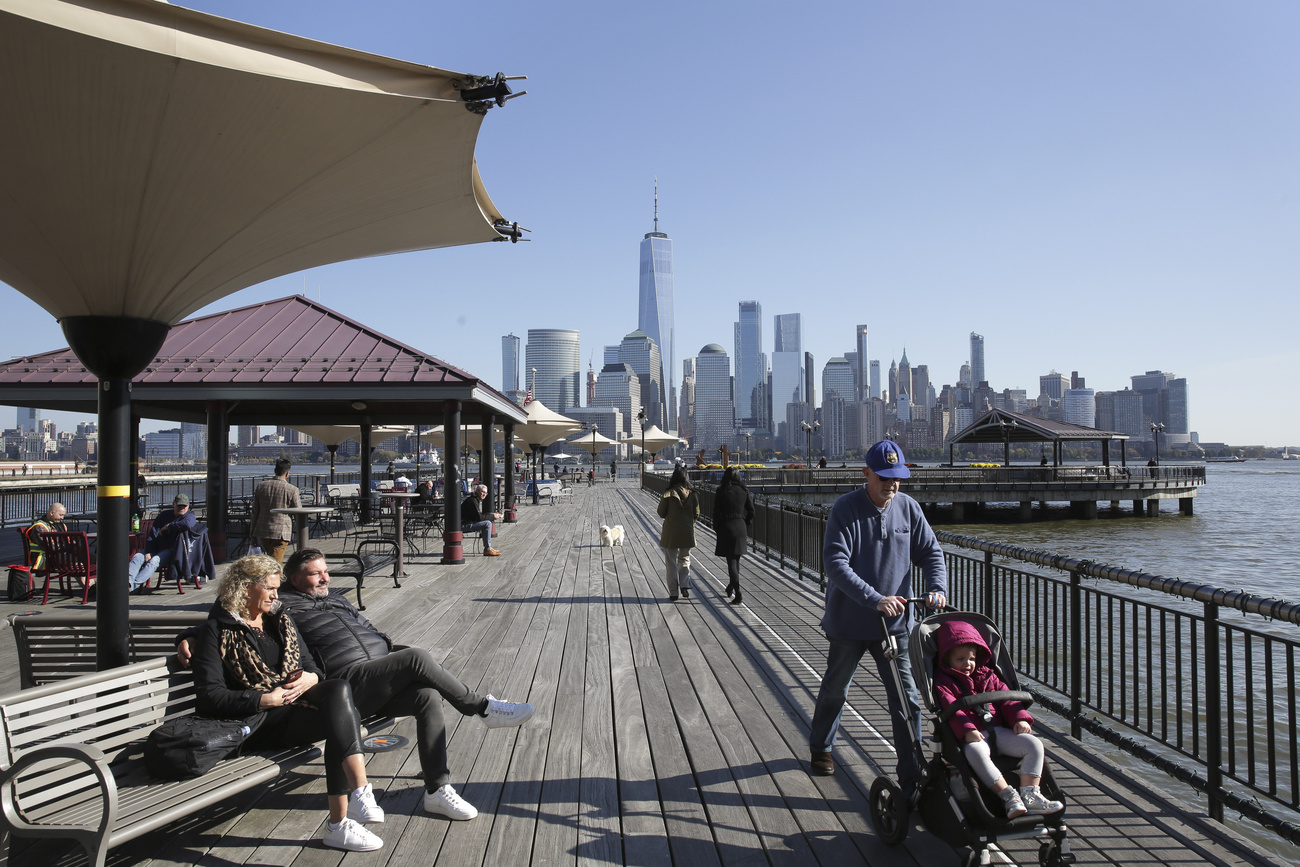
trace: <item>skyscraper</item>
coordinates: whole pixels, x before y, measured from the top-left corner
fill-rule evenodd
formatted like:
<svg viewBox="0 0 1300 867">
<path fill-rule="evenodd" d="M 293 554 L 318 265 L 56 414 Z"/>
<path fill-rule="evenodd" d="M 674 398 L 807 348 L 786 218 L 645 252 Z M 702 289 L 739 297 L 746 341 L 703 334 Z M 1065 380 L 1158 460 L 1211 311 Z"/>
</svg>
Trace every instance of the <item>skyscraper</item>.
<svg viewBox="0 0 1300 867">
<path fill-rule="evenodd" d="M 679 435 L 689 441 L 694 441 L 695 433 L 694 419 L 695 409 L 696 357 L 683 359 L 683 374 L 680 401 L 678 412 Z"/>
<path fill-rule="evenodd" d="M 676 370 L 673 288 L 672 240 L 658 229 L 657 202 L 657 184 L 656 180 L 654 230 L 646 234 L 640 246 L 638 329 L 648 335 L 660 349 L 661 367 L 658 377 L 660 383 L 670 382 L 663 372 Z M 675 388 L 666 397 L 667 406 L 675 405 Z"/>
<path fill-rule="evenodd" d="M 970 345 L 971 387 L 976 387 L 982 382 L 987 381 L 985 366 L 984 343 L 984 337 L 974 332 L 970 332 Z"/>
<path fill-rule="evenodd" d="M 636 424 L 635 419 L 643 402 L 640 378 L 630 365 L 623 363 L 611 363 L 603 367 L 596 382 L 593 406 L 613 407 L 621 411 L 622 428 L 621 434 L 631 435 Z M 616 434 L 607 432 L 606 436 L 617 440 Z"/>
<path fill-rule="evenodd" d="M 853 370 L 856 389 L 854 398 L 858 403 L 871 398 L 868 347 L 868 325 L 860 324 L 855 327 L 856 346 L 855 366 Z M 849 400 L 849 396 L 844 396 L 845 400 Z"/>
<path fill-rule="evenodd" d="M 581 384 L 579 331 L 567 329 L 530 329 L 527 336 L 526 355 L 526 389 L 532 389 L 534 399 L 540 400 L 547 408 L 562 414 L 567 408 L 580 405 Z"/>
<path fill-rule="evenodd" d="M 801 314 L 795 313 L 774 316 L 774 352 L 772 357 L 771 410 L 772 430 L 779 438 L 788 421 L 786 408 L 789 403 L 804 401 L 804 396 Z"/>
<path fill-rule="evenodd" d="M 1069 379 L 1053 369 L 1046 375 L 1040 376 L 1040 396 L 1045 395 L 1050 398 L 1059 400 L 1063 398 L 1065 392 L 1069 387 Z M 974 376 L 974 370 L 971 375 Z"/>
<path fill-rule="evenodd" d="M 914 398 L 914 395 L 910 363 L 907 356 L 905 347 L 897 369 L 897 390 L 899 395 L 906 394 Z M 916 403 L 915 398 L 911 402 Z"/>
<path fill-rule="evenodd" d="M 512 333 L 502 337 L 502 389 L 503 393 L 518 390 L 519 384 L 520 338 Z"/>
<path fill-rule="evenodd" d="M 1093 389 L 1080 387 L 1065 389 L 1062 399 L 1062 418 L 1064 422 L 1087 427 L 1094 427 L 1096 418 L 1096 403 Z"/>
<path fill-rule="evenodd" d="M 734 329 L 736 416 L 738 427 L 757 429 L 766 427 L 766 410 L 762 385 L 766 372 L 766 358 L 763 352 L 761 316 L 761 304 L 756 301 L 740 301 L 739 306 L 739 317 Z"/>
<path fill-rule="evenodd" d="M 35 433 L 40 431 L 41 411 L 35 408 L 19 407 L 17 410 L 16 428 L 25 433 Z"/>
<path fill-rule="evenodd" d="M 925 407 L 927 411 L 933 406 L 933 401 L 930 396 L 931 386 L 927 365 L 918 365 L 911 371 L 912 397 L 912 404 Z"/>
<path fill-rule="evenodd" d="M 872 399 L 881 399 L 881 373 L 880 362 L 877 358 L 870 361 L 870 393 L 869 397 Z"/>
<path fill-rule="evenodd" d="M 636 330 L 625 336 L 619 347 L 619 362 L 631 368 L 640 379 L 640 406 L 644 406 L 650 423 L 666 430 L 673 426 L 669 419 L 667 400 L 661 377 L 663 369 L 659 347 L 644 331 Z"/>
<path fill-rule="evenodd" d="M 734 406 L 732 402 L 730 361 L 724 349 L 717 344 L 708 344 L 702 348 L 696 358 L 695 399 L 695 436 L 693 447 L 700 449 L 715 449 L 724 443 L 731 445 L 734 438 Z"/>
</svg>

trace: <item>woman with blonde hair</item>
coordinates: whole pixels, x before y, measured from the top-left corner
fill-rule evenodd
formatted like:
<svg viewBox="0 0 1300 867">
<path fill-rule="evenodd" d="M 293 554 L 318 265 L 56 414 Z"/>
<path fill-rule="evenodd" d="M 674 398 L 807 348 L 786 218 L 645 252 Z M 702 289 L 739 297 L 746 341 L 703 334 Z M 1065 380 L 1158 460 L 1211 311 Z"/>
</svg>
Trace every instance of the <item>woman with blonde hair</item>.
<svg viewBox="0 0 1300 867">
<path fill-rule="evenodd" d="M 324 758 L 330 815 L 322 838 L 326 846 L 352 851 L 369 851 L 382 848 L 382 840 L 361 824 L 384 822 L 384 816 L 367 781 L 361 746 L 360 721 L 347 680 L 324 679 L 290 619 L 278 600 L 282 567 L 273 557 L 252 554 L 233 563 L 218 585 L 218 598 L 194 642 L 193 662 L 198 714 L 214 719 L 240 719 L 253 730 L 244 747 L 252 749 L 270 749 L 325 740 Z"/>
</svg>

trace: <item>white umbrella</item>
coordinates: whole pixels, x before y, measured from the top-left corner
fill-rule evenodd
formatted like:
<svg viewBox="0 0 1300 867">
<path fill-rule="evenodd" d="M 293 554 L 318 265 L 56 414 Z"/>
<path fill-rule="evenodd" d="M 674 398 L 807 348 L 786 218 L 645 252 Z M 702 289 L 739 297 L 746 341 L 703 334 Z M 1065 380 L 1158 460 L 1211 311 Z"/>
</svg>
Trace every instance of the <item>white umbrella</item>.
<svg viewBox="0 0 1300 867">
<path fill-rule="evenodd" d="M 554 460 L 564 460 L 571 459 L 577 456 L 562 452 L 552 455 L 548 455 L 548 457 Z"/>
<path fill-rule="evenodd" d="M 648 452 L 653 456 L 667 447 L 678 444 L 681 440 L 677 435 L 666 432 L 654 425 L 645 429 L 643 435 L 638 436 L 635 432 L 632 436 L 632 441 L 639 445 L 644 444 L 644 450 Z"/>
<path fill-rule="evenodd" d="M 313 437 L 326 445 L 330 455 L 331 484 L 334 479 L 335 459 L 338 446 L 343 442 L 351 440 L 361 441 L 361 427 L 357 425 L 318 425 L 316 426 L 293 426 L 292 428 Z M 372 442 L 381 442 L 398 435 L 409 432 L 410 428 L 398 426 L 390 427 L 371 427 Z"/>
</svg>

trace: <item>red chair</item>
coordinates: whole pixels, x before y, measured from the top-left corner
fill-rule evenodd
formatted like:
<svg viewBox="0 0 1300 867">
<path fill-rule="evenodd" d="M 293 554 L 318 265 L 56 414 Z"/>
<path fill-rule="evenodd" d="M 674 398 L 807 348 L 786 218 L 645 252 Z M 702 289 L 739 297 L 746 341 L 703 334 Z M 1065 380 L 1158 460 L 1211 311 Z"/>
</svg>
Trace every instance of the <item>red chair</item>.
<svg viewBox="0 0 1300 867">
<path fill-rule="evenodd" d="M 58 578 L 61 592 L 70 595 L 76 595 L 70 582 L 76 580 L 82 585 L 82 604 L 89 602 L 89 593 L 96 577 L 96 564 L 90 557 L 88 536 L 85 532 L 40 533 L 39 542 L 46 552 L 46 559 L 41 571 L 45 579 L 42 605 L 47 604 L 52 580 Z"/>
</svg>

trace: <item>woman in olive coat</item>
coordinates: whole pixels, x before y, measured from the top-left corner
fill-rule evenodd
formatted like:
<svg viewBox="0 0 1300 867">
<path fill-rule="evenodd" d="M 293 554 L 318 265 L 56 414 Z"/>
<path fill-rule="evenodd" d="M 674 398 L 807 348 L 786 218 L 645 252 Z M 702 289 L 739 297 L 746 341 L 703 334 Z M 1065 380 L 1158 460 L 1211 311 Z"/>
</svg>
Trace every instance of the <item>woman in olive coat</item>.
<svg viewBox="0 0 1300 867">
<path fill-rule="evenodd" d="M 689 598 L 689 583 L 690 551 L 695 545 L 695 523 L 700 513 L 698 499 L 684 470 L 679 466 L 674 471 L 670 479 L 669 486 L 659 501 L 657 511 L 664 520 L 659 544 L 665 551 L 666 575 L 670 601 L 676 601 L 679 595 Z"/>
<path fill-rule="evenodd" d="M 748 530 L 752 523 L 754 515 L 753 503 L 747 488 L 736 467 L 729 467 L 715 493 L 713 513 L 713 523 L 717 540 L 714 554 L 727 559 L 729 582 L 725 591 L 732 604 L 741 604 L 742 592 L 739 584 L 740 570 L 740 560 L 746 551 Z"/>
</svg>

